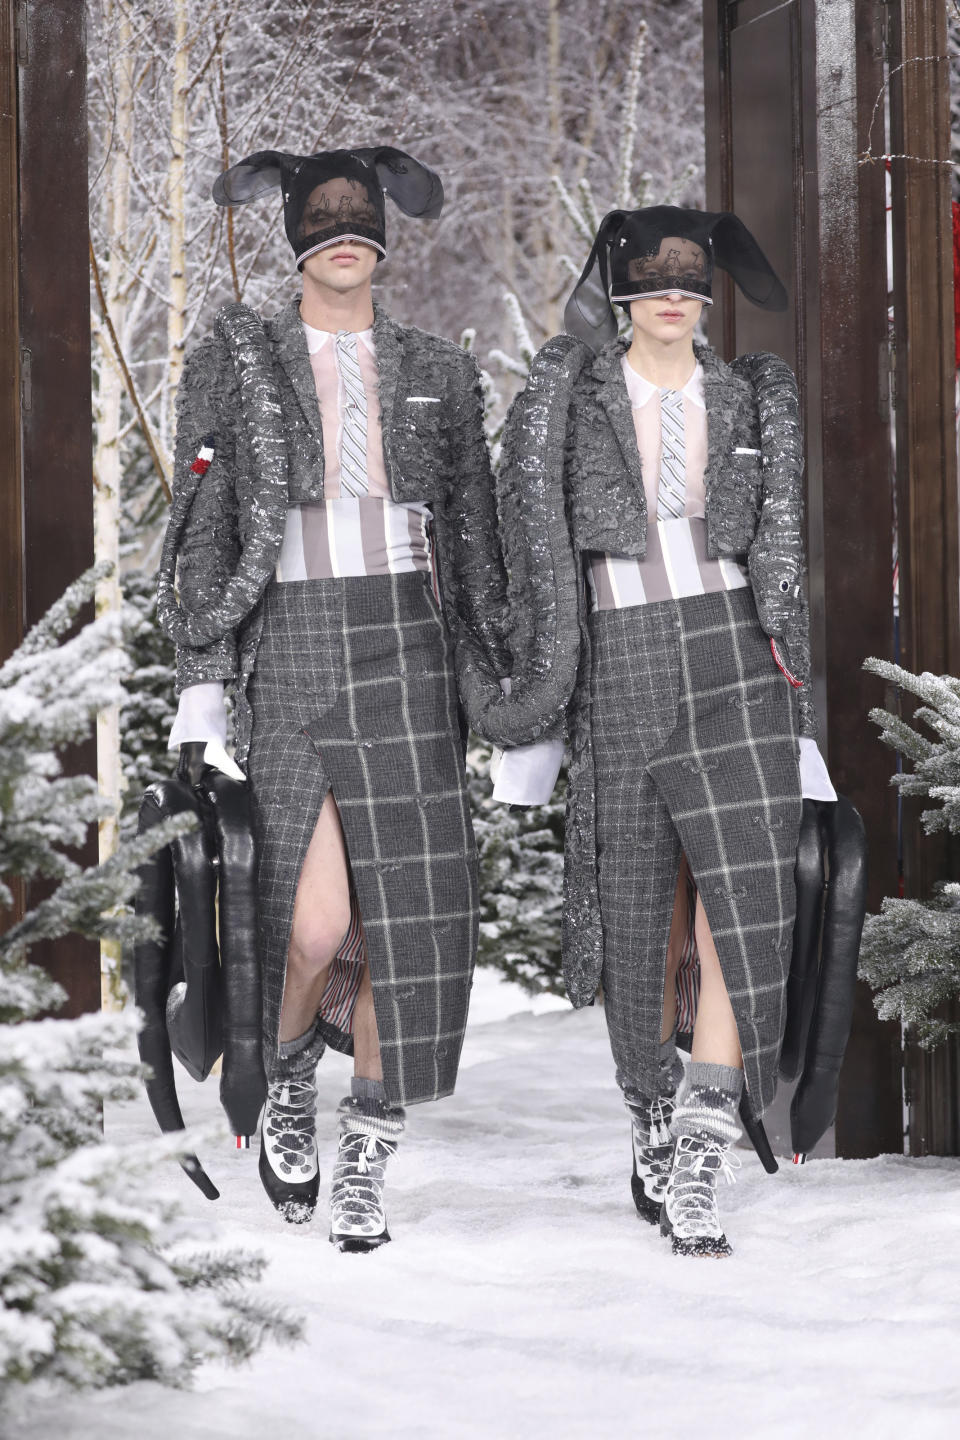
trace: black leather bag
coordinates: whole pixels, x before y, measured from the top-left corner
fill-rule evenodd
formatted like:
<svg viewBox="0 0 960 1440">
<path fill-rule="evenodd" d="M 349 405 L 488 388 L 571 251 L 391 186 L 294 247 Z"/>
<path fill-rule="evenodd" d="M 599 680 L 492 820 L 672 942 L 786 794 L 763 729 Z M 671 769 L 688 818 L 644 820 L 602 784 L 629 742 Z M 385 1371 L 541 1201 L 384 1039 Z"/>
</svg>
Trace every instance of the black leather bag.
<svg viewBox="0 0 960 1440">
<path fill-rule="evenodd" d="M 140 806 L 138 834 L 143 834 L 164 820 L 187 813 L 197 816 L 196 828 L 170 842 L 141 867 L 136 912 L 154 918 L 161 932 L 158 941 L 141 941 L 134 949 L 135 1000 L 146 1018 L 138 1038 L 139 1056 L 153 1074 L 145 1081 L 149 1102 L 163 1132 L 184 1129 L 172 1059 L 174 1054 L 196 1081 L 205 1079 L 221 1053 L 223 1060 L 219 1097 L 236 1136 L 254 1134 L 267 1089 L 261 1050 L 261 982 L 256 944 L 255 857 L 247 784 L 204 765 L 193 783 L 185 777 L 161 781 L 147 788 Z M 180 1161 L 186 1173 L 209 1199 L 220 1195 L 194 1154 Z"/>
<path fill-rule="evenodd" d="M 797 907 L 787 997 L 787 1014 L 779 1067 L 781 1080 L 799 1080 L 790 1107 L 791 1139 L 795 1163 L 801 1163 L 835 1119 L 840 1072 L 851 1028 L 860 942 L 866 913 L 867 847 L 863 820 L 850 801 L 841 796 L 835 803 L 804 799 L 796 862 Z M 767 1173 L 775 1173 L 779 1167 L 761 1121 L 750 1114 L 745 1095 L 740 1108 L 741 1120 Z"/>
<path fill-rule="evenodd" d="M 795 1157 L 801 1160 L 814 1146 L 835 1118 L 840 1071 L 851 1028 L 859 950 L 866 910 L 867 872 L 867 845 L 863 820 L 850 801 L 841 796 L 833 803 L 804 800 L 796 867 L 798 905 L 787 997 L 787 1016 L 779 1070 L 784 1080 L 800 1079 L 791 1104 L 791 1139 Z"/>
</svg>

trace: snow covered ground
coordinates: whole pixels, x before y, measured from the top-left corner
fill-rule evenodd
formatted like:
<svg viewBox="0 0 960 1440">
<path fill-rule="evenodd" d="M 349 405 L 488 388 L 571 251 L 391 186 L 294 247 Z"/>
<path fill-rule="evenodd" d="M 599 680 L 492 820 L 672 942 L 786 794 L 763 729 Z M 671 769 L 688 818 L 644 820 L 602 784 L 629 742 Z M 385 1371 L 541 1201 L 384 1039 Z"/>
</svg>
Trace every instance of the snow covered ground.
<svg viewBox="0 0 960 1440">
<path fill-rule="evenodd" d="M 203 1154 L 223 1198 L 212 1206 L 176 1170 L 161 1182 L 215 1236 L 261 1250 L 271 1259 L 264 1285 L 275 1298 L 307 1315 L 307 1341 L 285 1353 L 269 1346 L 246 1368 L 205 1367 L 190 1392 L 168 1392 L 151 1383 L 87 1397 L 43 1397 L 6 1424 L 4 1440 L 366 1440 L 592 1440 L 596 1437 L 662 1437 L 678 1431 L 703 1437 L 864 1437 L 901 1440 L 960 1435 L 960 1160 L 887 1158 L 863 1162 L 821 1160 L 768 1177 L 747 1151 L 739 1184 L 722 1196 L 735 1258 L 722 1263 L 674 1259 L 656 1231 L 637 1220 L 629 1194 L 629 1133 L 614 1085 L 601 1011 L 572 1012 L 549 999 L 532 1012 L 527 996 L 481 971 L 457 1096 L 410 1112 L 407 1137 L 391 1172 L 389 1215 L 395 1243 L 369 1256 L 342 1256 L 329 1247 L 322 1215 L 309 1228 L 289 1229 L 269 1209 L 259 1187 L 256 1150 Z M 335 1145 L 333 1110 L 345 1087 L 349 1063 L 334 1054 L 320 1068 L 323 1174 L 328 1177 Z M 107 1130 L 113 1140 L 152 1132 L 146 1101 L 111 1111 Z M 216 1082 L 200 1087 L 181 1081 L 191 1121 L 216 1114 Z"/>
</svg>

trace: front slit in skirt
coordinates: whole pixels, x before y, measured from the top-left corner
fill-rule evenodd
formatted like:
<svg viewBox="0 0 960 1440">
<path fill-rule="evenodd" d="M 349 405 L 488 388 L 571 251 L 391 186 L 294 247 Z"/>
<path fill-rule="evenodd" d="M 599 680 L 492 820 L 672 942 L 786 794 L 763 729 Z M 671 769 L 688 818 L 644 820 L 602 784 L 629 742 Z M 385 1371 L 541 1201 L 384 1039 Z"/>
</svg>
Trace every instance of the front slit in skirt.
<svg viewBox="0 0 960 1440">
<path fill-rule="evenodd" d="M 259 861 L 259 927 L 264 985 L 264 1055 L 268 1074 L 276 1073 L 279 1019 L 296 890 L 309 843 L 327 792 L 332 790 L 340 813 L 366 945 L 387 1095 L 391 1104 L 421 1103 L 452 1092 L 456 1079 L 476 950 L 478 916 L 476 851 L 469 812 L 450 636 L 428 581 L 421 572 L 269 584 L 264 599 L 264 624 L 249 692 L 254 724 L 248 763 Z M 324 1043 L 319 1035 L 310 1058 L 318 1058 Z"/>
<path fill-rule="evenodd" d="M 785 995 L 795 912 L 795 862 L 801 810 L 798 762 L 798 713 L 795 693 L 775 663 L 749 588 L 591 614 L 590 734 L 595 769 L 597 870 L 603 940 L 602 978 L 606 1016 L 618 1080 L 623 1089 L 655 1096 L 666 955 L 680 855 L 685 852 L 710 925 L 738 1029 L 750 1106 L 758 1115 L 773 1097 L 785 1015 Z"/>
</svg>

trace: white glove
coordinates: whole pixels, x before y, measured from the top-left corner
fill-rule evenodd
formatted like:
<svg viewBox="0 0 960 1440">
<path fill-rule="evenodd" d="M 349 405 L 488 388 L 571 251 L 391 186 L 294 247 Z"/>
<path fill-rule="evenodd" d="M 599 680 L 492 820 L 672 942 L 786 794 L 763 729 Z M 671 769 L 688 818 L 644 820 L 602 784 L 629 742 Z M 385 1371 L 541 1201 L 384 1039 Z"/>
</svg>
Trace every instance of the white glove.
<svg viewBox="0 0 960 1440">
<path fill-rule="evenodd" d="M 809 737 L 799 737 L 799 767 L 802 798 L 822 801 L 835 802 L 838 797 L 832 784 L 824 761 L 815 740 Z"/>
</svg>

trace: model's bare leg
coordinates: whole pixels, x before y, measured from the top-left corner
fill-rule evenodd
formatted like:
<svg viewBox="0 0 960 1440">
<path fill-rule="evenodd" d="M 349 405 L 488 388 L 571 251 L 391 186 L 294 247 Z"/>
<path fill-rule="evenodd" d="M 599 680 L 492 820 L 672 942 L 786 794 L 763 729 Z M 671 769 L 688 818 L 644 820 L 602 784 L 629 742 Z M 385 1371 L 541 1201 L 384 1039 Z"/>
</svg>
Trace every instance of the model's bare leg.
<svg viewBox="0 0 960 1440">
<path fill-rule="evenodd" d="M 378 1032 L 373 997 L 373 993 L 368 964 L 365 964 L 354 1010 L 354 1072 L 357 1077 L 382 1082 L 383 1078 Z"/>
<path fill-rule="evenodd" d="M 347 854 L 338 810 L 332 793 L 328 793 L 320 812 L 305 858 L 296 895 L 289 947 L 279 1032 L 281 1042 L 294 1040 L 306 1032 L 315 1019 L 327 980 L 329 967 L 350 924 L 350 896 Z"/>
<path fill-rule="evenodd" d="M 719 959 L 699 894 L 696 903 L 695 933 L 700 959 L 700 992 L 693 1038 L 692 1059 L 742 1069 L 742 1056 L 736 1023 L 726 987 Z"/>
</svg>

